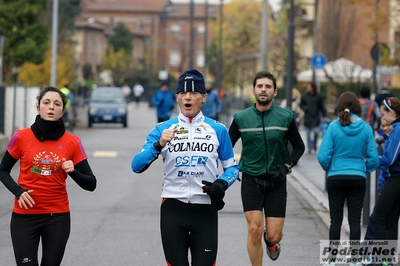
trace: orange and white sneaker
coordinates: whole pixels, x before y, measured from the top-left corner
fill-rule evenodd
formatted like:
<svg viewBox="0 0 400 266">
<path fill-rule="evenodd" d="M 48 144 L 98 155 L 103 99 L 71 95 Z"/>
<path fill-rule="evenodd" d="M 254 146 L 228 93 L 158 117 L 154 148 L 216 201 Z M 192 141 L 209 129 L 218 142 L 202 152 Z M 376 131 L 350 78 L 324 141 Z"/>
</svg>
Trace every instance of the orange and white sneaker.
<svg viewBox="0 0 400 266">
<path fill-rule="evenodd" d="M 279 243 L 275 244 L 275 245 L 271 247 L 267 247 L 267 254 L 271 260 L 275 261 L 276 260 L 277 260 L 280 254 L 281 248 Z"/>
<path fill-rule="evenodd" d="M 271 247 L 266 247 L 267 254 L 271 260 L 275 261 L 276 260 L 277 260 L 280 254 L 281 248 L 279 243 L 278 243 Z M 263 234 L 264 240 L 266 244 L 266 246 L 268 242 L 266 238 L 266 230 L 264 227 L 264 231 Z"/>
</svg>

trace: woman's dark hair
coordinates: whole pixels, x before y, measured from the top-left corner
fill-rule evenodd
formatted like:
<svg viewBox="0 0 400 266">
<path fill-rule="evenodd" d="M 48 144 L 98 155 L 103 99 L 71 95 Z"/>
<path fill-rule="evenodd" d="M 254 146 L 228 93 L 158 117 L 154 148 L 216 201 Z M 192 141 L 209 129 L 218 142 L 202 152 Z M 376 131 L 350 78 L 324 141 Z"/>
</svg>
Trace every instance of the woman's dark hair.
<svg viewBox="0 0 400 266">
<path fill-rule="evenodd" d="M 351 113 L 355 114 L 361 117 L 361 106 L 358 98 L 357 95 L 352 92 L 348 91 L 341 94 L 338 100 L 337 106 L 338 110 L 338 115 L 340 122 L 342 126 L 347 126 L 351 124 L 351 120 L 350 117 Z"/>
<path fill-rule="evenodd" d="M 277 89 L 276 83 L 276 79 L 270 72 L 264 71 L 259 71 L 261 72 L 256 73 L 255 77 L 253 81 L 253 88 L 255 88 L 255 87 L 257 80 L 263 78 L 267 78 L 273 81 L 274 90 L 275 89 Z"/>
<path fill-rule="evenodd" d="M 37 106 L 41 105 L 40 104 L 41 99 L 43 98 L 46 93 L 50 91 L 59 93 L 63 103 L 63 108 L 64 110 L 67 103 L 67 98 L 65 94 L 60 90 L 54 87 L 50 86 L 46 87 L 44 87 L 40 92 L 38 96 L 36 97 L 37 101 Z"/>
<path fill-rule="evenodd" d="M 382 101 L 381 106 L 382 107 L 387 111 L 392 110 L 395 112 L 397 118 L 398 117 L 400 116 L 400 102 L 398 98 L 394 97 L 387 97 Z"/>
</svg>

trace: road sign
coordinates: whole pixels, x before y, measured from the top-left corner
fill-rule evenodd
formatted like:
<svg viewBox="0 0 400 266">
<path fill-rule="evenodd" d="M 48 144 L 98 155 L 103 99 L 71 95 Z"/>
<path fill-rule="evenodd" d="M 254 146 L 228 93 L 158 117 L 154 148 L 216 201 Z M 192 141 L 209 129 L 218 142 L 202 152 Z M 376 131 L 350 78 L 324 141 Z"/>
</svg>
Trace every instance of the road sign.
<svg viewBox="0 0 400 266">
<path fill-rule="evenodd" d="M 373 60 L 377 63 L 379 63 L 380 58 L 383 51 L 389 49 L 387 45 L 385 43 L 377 42 L 376 42 L 371 49 L 370 53 Z"/>
<path fill-rule="evenodd" d="M 316 69 L 322 69 L 325 65 L 327 61 L 326 57 L 322 54 L 321 53 L 317 53 L 312 57 L 311 61 L 312 67 Z"/>
</svg>

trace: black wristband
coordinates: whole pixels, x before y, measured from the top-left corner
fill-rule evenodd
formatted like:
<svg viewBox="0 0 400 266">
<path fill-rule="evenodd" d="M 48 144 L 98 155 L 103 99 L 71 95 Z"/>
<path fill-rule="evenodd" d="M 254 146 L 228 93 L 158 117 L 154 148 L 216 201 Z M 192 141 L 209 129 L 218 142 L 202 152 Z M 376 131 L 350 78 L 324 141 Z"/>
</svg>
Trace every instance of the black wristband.
<svg viewBox="0 0 400 266">
<path fill-rule="evenodd" d="M 156 141 L 153 145 L 153 146 L 157 151 L 161 152 L 161 151 L 163 148 L 160 144 L 159 140 L 157 143 Z"/>
</svg>

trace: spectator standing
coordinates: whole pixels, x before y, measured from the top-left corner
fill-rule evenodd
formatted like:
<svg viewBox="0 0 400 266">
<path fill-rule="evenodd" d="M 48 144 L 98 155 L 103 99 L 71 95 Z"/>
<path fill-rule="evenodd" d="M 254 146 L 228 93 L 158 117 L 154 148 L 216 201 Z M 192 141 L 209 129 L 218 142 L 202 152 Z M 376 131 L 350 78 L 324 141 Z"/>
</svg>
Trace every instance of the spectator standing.
<svg viewBox="0 0 400 266">
<path fill-rule="evenodd" d="M 138 106 L 139 106 L 141 96 L 143 95 L 144 91 L 144 89 L 142 85 L 138 82 L 134 85 L 133 90 L 133 95 L 135 99 L 137 107 Z"/>
<path fill-rule="evenodd" d="M 213 88 L 212 80 L 207 79 L 206 81 L 205 88 L 206 86 L 207 97 L 205 101 L 201 107 L 201 110 L 204 115 L 211 118 L 215 120 L 218 120 L 218 116 L 222 108 L 222 102 L 218 93 Z"/>
<path fill-rule="evenodd" d="M 219 94 L 221 101 L 222 102 L 224 102 L 226 96 L 226 92 L 225 89 L 221 88 L 219 89 L 214 90 Z"/>
<path fill-rule="evenodd" d="M 79 137 L 66 132 L 62 118 L 67 100 L 65 94 L 53 87 L 44 87 L 37 97 L 37 115 L 35 121 L 30 128 L 18 129 L 10 139 L 0 165 L 0 180 L 14 196 L 14 205 L 11 216 L 10 229 L 15 258 L 17 266 L 30 265 L 60 265 L 63 257 L 70 233 L 71 221 L 66 179 L 69 175 L 83 190 L 94 191 L 96 187 L 96 179 L 88 163 L 86 153 Z M 10 174 L 12 169 L 19 159 L 20 163 L 18 179 L 16 183 Z M 42 257 L 40 264 L 38 260 L 39 242 L 41 242 Z"/>
<path fill-rule="evenodd" d="M 397 212 L 393 212 L 388 206 L 395 206 L 400 200 L 400 118 L 400 103 L 398 98 L 394 97 L 388 97 L 383 100 L 380 109 L 382 114 L 382 118 L 392 125 L 393 128 L 385 142 L 383 150 L 383 154 L 379 159 L 381 167 L 387 167 L 387 171 L 384 176 L 385 182 L 382 188 L 374 209 L 374 214 L 372 218 L 372 222 L 375 233 L 375 240 L 393 240 L 397 239 L 397 231 L 395 228 L 398 223 L 398 216 Z M 387 226 L 388 223 L 395 226 L 389 227 Z"/>
<path fill-rule="evenodd" d="M 169 81 L 165 80 L 161 82 L 161 87 L 153 96 L 151 102 L 152 102 L 152 106 L 155 106 L 157 110 L 157 117 L 158 123 L 168 120 L 171 116 L 176 101 L 176 97 L 174 93 L 170 90 L 169 85 Z"/>
<path fill-rule="evenodd" d="M 345 92 L 338 98 L 338 119 L 331 122 L 326 132 L 317 155 L 317 158 L 321 166 L 327 173 L 327 188 L 331 221 L 329 232 L 329 241 L 341 240 L 340 235 L 343 218 L 343 212 L 345 201 L 347 202 L 348 214 L 348 218 L 350 229 L 350 240 L 356 241 L 360 241 L 361 233 L 360 221 L 366 187 L 366 174 L 374 171 L 379 165 L 379 156 L 374 137 L 372 128 L 361 119 L 361 106 L 358 97 L 352 92 Z M 334 256 L 332 263 L 328 262 L 324 265 L 335 265 Z M 358 266 L 362 264 L 350 263 L 350 266 Z"/>
<path fill-rule="evenodd" d="M 125 82 L 122 87 L 122 90 L 127 101 L 131 100 L 130 99 L 130 95 L 131 97 L 132 91 L 131 89 Z"/>
<path fill-rule="evenodd" d="M 380 107 L 384 99 L 388 97 L 394 97 L 394 96 L 388 86 L 385 85 L 385 86 L 381 88 L 380 92 L 375 96 L 375 101 L 379 107 Z M 379 124 L 378 125 L 378 129 L 380 126 L 380 120 L 378 120 Z"/>
<path fill-rule="evenodd" d="M 261 71 L 255 75 L 252 92 L 257 102 L 250 107 L 235 114 L 229 129 L 230 138 L 233 146 L 241 137 L 242 145 L 240 168 L 242 174 L 241 195 L 244 213 L 247 223 L 248 236 L 247 241 L 247 248 L 250 260 L 252 266 L 261 266 L 263 255 L 262 238 L 266 245 L 266 251 L 271 260 L 278 260 L 281 248 L 279 243 L 283 236 L 283 228 L 286 214 L 287 192 L 286 176 L 304 153 L 305 147 L 295 122 L 293 112 L 275 105 L 274 98 L 278 92 L 275 78 L 270 72 Z M 289 141 L 293 148 L 290 156 L 285 149 Z"/>
<path fill-rule="evenodd" d="M 75 97 L 72 91 L 71 90 L 71 86 L 68 82 L 67 84 L 66 84 L 59 90 L 63 93 L 64 93 L 67 98 L 67 101 L 65 105 L 65 111 L 63 115 L 63 118 L 64 122 L 67 122 L 67 124 L 71 121 L 75 119 L 73 117 L 75 114 L 73 109 L 72 109 L 74 105 L 78 105 L 78 102 Z"/>
<path fill-rule="evenodd" d="M 89 92 L 88 88 L 85 83 L 86 82 L 82 81 L 79 86 L 78 89 L 79 105 L 80 107 L 84 107 L 86 103 L 87 97 L 89 96 Z"/>
<path fill-rule="evenodd" d="M 375 97 L 375 100 L 378 106 L 380 107 L 384 99 L 390 97 L 394 97 L 394 96 L 391 91 L 388 87 L 383 87 L 380 91 Z"/>
<path fill-rule="evenodd" d="M 379 120 L 381 116 L 380 110 L 378 105 L 377 102 L 370 99 L 370 88 L 366 86 L 365 86 L 361 88 L 360 93 L 360 97 L 359 101 L 361 105 L 361 118 L 365 121 L 376 131 L 378 130 Z"/>
<path fill-rule="evenodd" d="M 393 128 L 391 124 L 390 124 L 385 120 L 381 118 L 381 130 L 380 135 L 376 138 L 376 142 L 380 145 L 384 143 L 384 142 L 387 138 L 390 132 Z M 387 173 L 387 167 L 380 167 L 379 175 L 377 185 L 377 189 L 378 195 L 376 196 L 379 196 L 380 192 L 385 181 L 385 176 L 387 176 L 386 171 Z M 374 230 L 372 224 L 372 219 L 374 211 L 373 211 L 370 217 L 366 232 L 364 238 L 364 240 L 373 240 L 375 239 L 374 234 Z M 392 208 L 392 212 L 397 212 L 399 216 L 399 213 L 400 210 L 397 204 L 390 207 Z M 397 230 L 397 224 L 396 226 L 396 232 Z"/>
<path fill-rule="evenodd" d="M 223 199 L 225 194 L 225 190 L 233 184 L 239 175 L 239 169 L 234 157 L 233 149 L 226 127 L 203 115 L 200 108 L 207 96 L 203 76 L 197 69 L 191 69 L 186 71 L 179 77 L 176 92 L 178 103 L 181 111 L 178 116 L 157 125 L 149 134 L 144 145 L 139 153 L 134 156 L 131 166 L 134 173 L 142 173 L 162 154 L 164 167 L 162 186 L 160 218 L 161 236 L 163 248 L 167 265 L 194 265 L 211 266 L 216 265 L 218 242 L 218 210 L 222 209 L 224 205 Z M 218 165 L 221 161 L 222 173 L 219 174 Z M 191 256 L 191 263 L 189 263 L 188 254 L 189 249 Z"/>
<path fill-rule="evenodd" d="M 292 90 L 292 94 L 291 109 L 290 109 L 294 114 L 297 127 L 299 127 L 300 124 L 303 120 L 304 116 L 304 112 L 300 107 L 301 95 L 298 89 L 294 88 Z M 286 98 L 281 101 L 280 107 L 287 108 L 287 102 Z"/>
<path fill-rule="evenodd" d="M 320 125 L 322 118 L 326 117 L 326 111 L 323 98 L 319 94 L 316 87 L 315 83 L 308 83 L 306 88 L 307 90 L 305 94 L 301 98 L 300 107 L 304 112 L 304 126 L 306 130 L 307 140 L 308 153 L 311 154 L 313 150 L 316 152 L 318 147 L 317 146 L 319 133 L 320 129 Z"/>
</svg>

